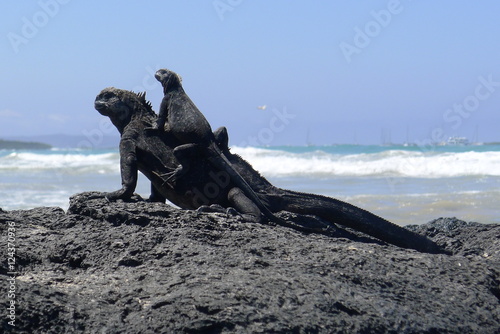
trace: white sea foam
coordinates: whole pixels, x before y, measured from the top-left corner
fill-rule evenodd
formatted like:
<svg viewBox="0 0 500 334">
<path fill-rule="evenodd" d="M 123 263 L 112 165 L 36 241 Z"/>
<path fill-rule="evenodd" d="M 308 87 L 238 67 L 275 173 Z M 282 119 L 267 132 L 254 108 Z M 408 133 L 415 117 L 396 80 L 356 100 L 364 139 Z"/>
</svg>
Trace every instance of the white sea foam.
<svg viewBox="0 0 500 334">
<path fill-rule="evenodd" d="M 368 147 L 345 145 L 318 148 L 290 147 L 281 149 L 243 148 L 236 147 L 231 150 L 241 155 L 274 184 L 283 188 L 335 197 L 371 211 L 399 224 L 420 223 L 442 216 L 456 216 L 463 219 L 484 222 L 500 223 L 497 206 L 500 198 L 500 147 L 458 148 L 448 147 L 438 148 L 433 152 L 409 148 Z M 8 210 L 44 206 L 60 206 L 66 209 L 70 195 L 83 191 L 113 191 L 119 189 L 121 184 L 118 150 L 52 150 L 44 151 L 0 151 L 0 207 Z M 136 192 L 145 197 L 149 196 L 150 186 L 146 178 L 140 176 Z"/>
<path fill-rule="evenodd" d="M 457 177 L 464 176 L 500 176 L 500 152 L 460 152 L 456 153 L 448 152 L 441 153 L 431 152 L 392 150 L 375 153 L 348 154 L 346 155 L 326 153 L 322 151 L 318 151 L 303 153 L 294 153 L 283 151 L 254 148 L 244 148 L 234 147 L 233 152 L 238 153 L 264 175 L 276 177 L 289 176 L 333 177 L 338 176 L 365 176 L 435 178 Z"/>
<path fill-rule="evenodd" d="M 327 153 L 323 151 L 300 153 L 258 148 L 244 148 L 236 147 L 231 150 L 239 154 L 253 165 L 256 170 L 269 177 L 291 177 L 298 176 L 320 178 L 351 176 L 362 177 L 396 177 L 439 178 L 472 176 L 500 176 L 500 152 L 430 152 L 395 150 L 390 150 L 374 153 L 340 154 Z M 65 173 L 85 173 L 114 174 L 119 172 L 119 152 L 91 153 L 76 151 L 66 153 L 53 152 L 49 154 L 24 152 L 13 152 L 0 157 L 0 171 L 36 171 L 61 170 Z"/>
<path fill-rule="evenodd" d="M 119 153 L 84 154 L 80 152 L 74 152 L 62 154 L 57 153 L 43 154 L 44 153 L 14 152 L 0 158 L 0 172 L 31 171 L 64 170 L 65 173 L 79 173 L 90 172 L 105 173 L 118 171 Z"/>
</svg>

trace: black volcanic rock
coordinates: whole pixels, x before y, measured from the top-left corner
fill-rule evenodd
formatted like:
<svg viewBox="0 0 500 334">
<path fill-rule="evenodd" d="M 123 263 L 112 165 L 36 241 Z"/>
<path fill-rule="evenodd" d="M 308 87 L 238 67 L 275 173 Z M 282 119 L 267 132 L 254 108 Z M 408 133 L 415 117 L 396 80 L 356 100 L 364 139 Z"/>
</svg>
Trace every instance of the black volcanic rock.
<svg viewBox="0 0 500 334">
<path fill-rule="evenodd" d="M 179 210 L 162 204 L 140 201 L 110 203 L 91 192 L 72 196 L 68 213 L 58 208 L 39 208 L 21 211 L 0 211 L 0 237 L 2 245 L 7 245 L 8 227 L 15 224 L 16 270 L 16 333 L 494 333 L 500 330 L 500 226 L 463 222 L 453 218 L 443 218 L 410 229 L 428 236 L 451 251 L 454 255 L 431 255 L 383 244 L 354 232 L 339 228 L 331 236 L 304 234 L 287 228 L 243 222 L 239 217 Z M 0 275 L 4 282 L 12 276 L 5 260 L 1 262 Z M 282 213 L 283 217 L 299 222 L 306 217 Z M 12 331 L 4 312 L 1 328 Z M 6 306 L 7 285 L 3 283 L 1 294 Z"/>
</svg>

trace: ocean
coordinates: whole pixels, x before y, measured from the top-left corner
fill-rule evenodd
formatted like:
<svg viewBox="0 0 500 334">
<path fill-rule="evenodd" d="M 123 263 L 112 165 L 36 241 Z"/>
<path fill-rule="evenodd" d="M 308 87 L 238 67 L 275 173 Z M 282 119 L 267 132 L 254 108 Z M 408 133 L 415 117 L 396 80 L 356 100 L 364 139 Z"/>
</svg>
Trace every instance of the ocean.
<svg viewBox="0 0 500 334">
<path fill-rule="evenodd" d="M 498 208 L 500 201 L 500 145 L 414 147 L 416 146 L 394 146 L 331 145 L 324 146 L 234 147 L 231 152 L 239 154 L 248 161 L 264 176 L 276 186 L 297 191 L 326 195 L 345 201 L 370 211 L 399 225 L 422 224 L 439 217 L 456 217 L 464 220 L 485 223 L 500 223 Z M 121 188 L 118 149 L 100 149 L 88 150 L 55 148 L 47 150 L 0 151 L 0 208 L 7 210 L 25 209 L 43 206 L 57 206 L 68 209 L 70 195 L 85 191 L 113 191 Z M 149 196 L 149 181 L 141 174 L 136 192 L 145 198 Z"/>
</svg>

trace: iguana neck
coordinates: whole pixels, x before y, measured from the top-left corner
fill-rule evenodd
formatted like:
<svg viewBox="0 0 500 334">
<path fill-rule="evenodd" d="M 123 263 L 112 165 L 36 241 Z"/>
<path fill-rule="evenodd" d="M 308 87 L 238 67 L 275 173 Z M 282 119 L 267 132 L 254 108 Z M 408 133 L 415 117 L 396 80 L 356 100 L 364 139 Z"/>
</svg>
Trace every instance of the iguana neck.
<svg viewBox="0 0 500 334">
<path fill-rule="evenodd" d="M 180 93 L 185 93 L 183 87 L 179 85 L 165 85 L 164 88 L 163 92 L 165 96 L 167 93 L 171 93 L 175 92 Z"/>
<path fill-rule="evenodd" d="M 122 135 L 125 128 L 130 122 L 129 122 L 125 124 L 124 123 L 122 120 L 111 119 L 112 124 L 116 127 L 120 134 L 121 135 Z"/>
</svg>

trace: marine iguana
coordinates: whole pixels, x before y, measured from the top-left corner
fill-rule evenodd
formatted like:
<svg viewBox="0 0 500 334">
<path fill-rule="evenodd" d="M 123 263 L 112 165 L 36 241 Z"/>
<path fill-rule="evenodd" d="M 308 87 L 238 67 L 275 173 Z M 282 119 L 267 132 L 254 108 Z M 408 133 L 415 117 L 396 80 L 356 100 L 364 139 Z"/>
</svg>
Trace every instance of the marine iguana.
<svg viewBox="0 0 500 334">
<path fill-rule="evenodd" d="M 181 164 L 175 171 L 168 176 L 168 180 L 177 180 L 187 173 L 189 163 L 186 155 L 192 155 L 194 151 L 202 154 L 217 169 L 227 173 L 236 186 L 242 191 L 244 195 L 254 203 L 269 220 L 284 226 L 292 227 L 291 224 L 274 215 L 263 203 L 243 177 L 233 168 L 218 146 L 210 125 L 205 117 L 185 92 L 182 86 L 180 76 L 176 73 L 167 69 L 160 69 L 155 74 L 155 78 L 163 85 L 164 95 L 161 104 L 157 123 L 154 129 L 164 131 L 179 140 L 182 144 L 174 149 L 174 154 Z"/>
<path fill-rule="evenodd" d="M 108 116 L 120 133 L 120 165 L 122 181 L 122 188 L 114 192 L 107 193 L 106 197 L 111 200 L 120 199 L 129 199 L 134 194 L 139 170 L 151 181 L 151 201 L 165 202 L 166 199 L 184 209 L 197 209 L 201 208 L 207 210 L 209 205 L 218 205 L 218 212 L 233 207 L 248 221 L 262 222 L 261 210 L 231 181 L 226 173 L 216 169 L 207 161 L 194 154 L 189 156 L 184 152 L 183 156 L 185 166 L 189 163 L 189 177 L 183 177 L 175 181 L 175 187 L 169 180 L 165 180 L 164 175 L 168 175 L 176 171 L 179 164 L 174 149 L 182 144 L 169 133 L 145 131 L 156 123 L 157 117 L 150 104 L 145 98 L 145 94 L 137 94 L 129 91 L 112 88 L 106 88 L 99 93 L 95 101 L 95 109 L 104 116 Z M 287 222 L 286 226 L 312 232 L 311 228 L 301 227 Z"/>
<path fill-rule="evenodd" d="M 153 125 L 157 118 L 149 103 L 145 99 L 145 95 L 108 87 L 98 95 L 95 102 L 95 108 L 103 115 L 108 116 L 121 134 L 120 150 L 122 178 L 122 189 L 107 194 L 108 199 L 131 198 L 137 182 L 137 170 L 141 171 L 152 183 L 150 200 L 160 201 L 164 202 L 166 198 L 183 209 L 196 209 L 205 204 L 218 204 L 225 208 L 232 206 L 242 213 L 244 218 L 255 221 L 254 217 L 261 212 L 246 196 L 230 195 L 235 189 L 232 184 L 216 183 L 220 187 L 218 196 L 210 197 L 210 202 L 200 203 L 197 190 L 214 181 L 213 175 L 218 172 L 211 164 L 195 155 L 188 173 L 190 177 L 181 177 L 173 186 L 166 184 L 163 175 L 173 171 L 177 168 L 178 163 L 173 154 L 173 150 L 179 143 L 167 133 L 152 133 L 143 130 Z M 428 239 L 391 223 L 366 211 L 346 203 L 324 196 L 296 192 L 275 187 L 256 171 L 241 157 L 229 152 L 227 129 L 221 128 L 214 132 L 215 142 L 237 171 L 244 176 L 256 191 L 258 196 L 268 203 L 273 212 L 284 210 L 301 214 L 316 215 L 328 222 L 347 226 L 365 233 L 386 242 L 406 248 L 412 248 L 423 252 L 438 253 L 442 251 L 438 246 Z M 298 230 L 313 232 L 317 231 L 316 227 L 309 229 L 304 226 Z"/>
</svg>

